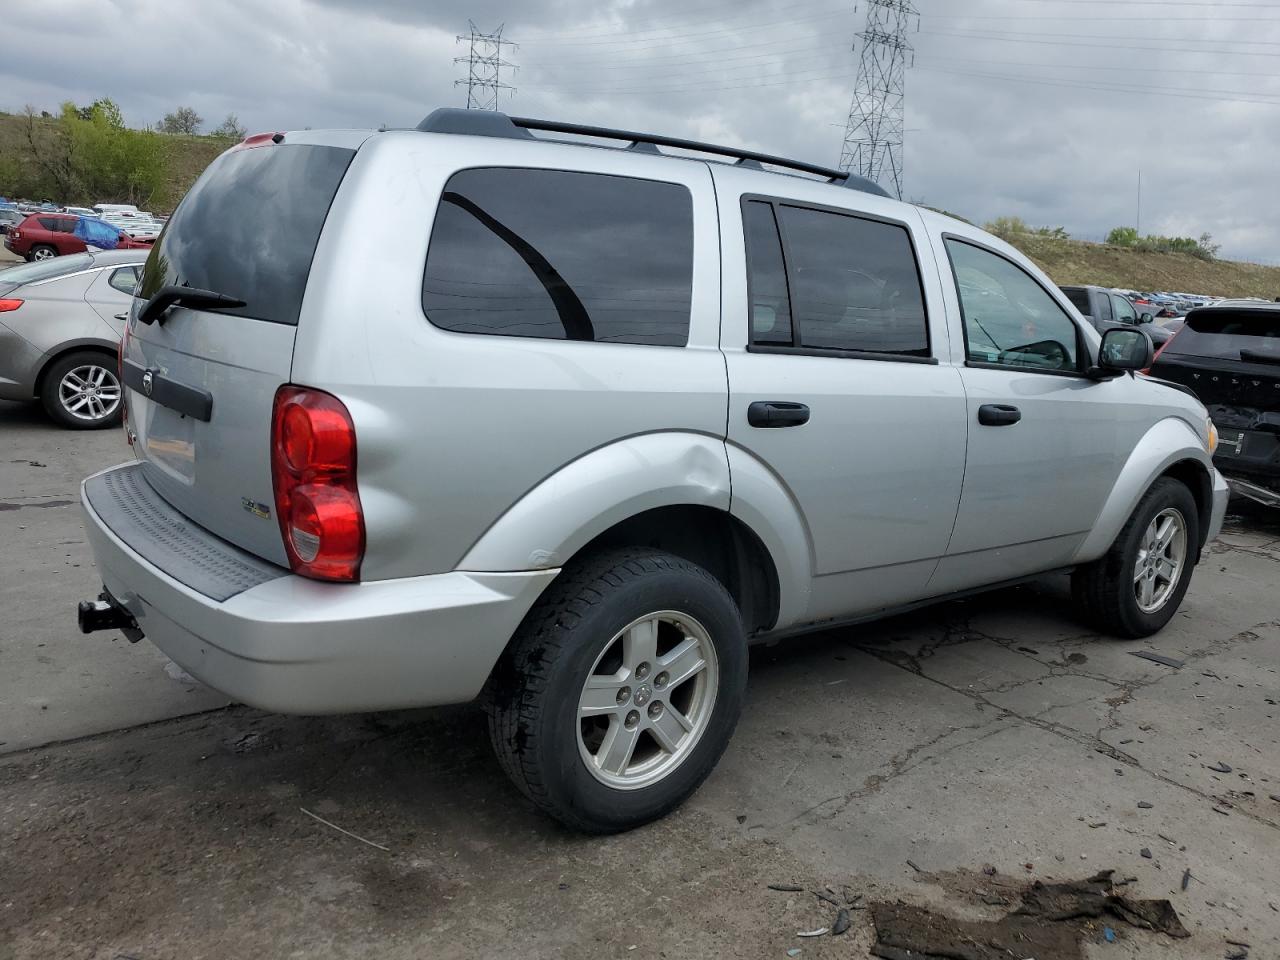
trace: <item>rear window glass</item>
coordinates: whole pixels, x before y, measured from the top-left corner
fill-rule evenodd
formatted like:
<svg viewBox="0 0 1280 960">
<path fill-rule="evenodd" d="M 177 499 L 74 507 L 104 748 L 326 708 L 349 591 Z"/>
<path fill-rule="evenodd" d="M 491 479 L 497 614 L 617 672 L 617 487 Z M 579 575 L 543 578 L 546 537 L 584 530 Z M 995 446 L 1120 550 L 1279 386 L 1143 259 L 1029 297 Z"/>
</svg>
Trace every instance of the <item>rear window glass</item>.
<svg viewBox="0 0 1280 960">
<path fill-rule="evenodd" d="M 691 309 L 693 241 L 692 198 L 687 188 L 677 184 L 590 173 L 510 168 L 461 170 L 445 186 L 432 231 L 423 284 L 423 309 L 431 323 L 449 331 L 509 336 L 675 346 L 687 343 Z"/>
<path fill-rule="evenodd" d="M 1190 312 L 1183 327 L 1167 347 L 1169 353 L 1225 359 L 1242 359 L 1242 351 L 1252 352 L 1267 360 L 1273 356 L 1280 362 L 1280 304 L 1275 308 L 1214 308 Z"/>
<path fill-rule="evenodd" d="M 1068 299 L 1083 315 L 1087 317 L 1092 315 L 1092 309 L 1088 290 L 1081 288 L 1061 288 Z"/>
<path fill-rule="evenodd" d="M 316 245 L 333 198 L 355 152 L 350 149 L 326 146 L 281 144 L 265 147 L 232 150 L 214 161 L 180 203 L 147 260 L 137 296 L 148 299 L 166 285 L 180 285 L 209 290 L 245 301 L 245 306 L 222 311 L 240 316 L 296 325 Z"/>
</svg>

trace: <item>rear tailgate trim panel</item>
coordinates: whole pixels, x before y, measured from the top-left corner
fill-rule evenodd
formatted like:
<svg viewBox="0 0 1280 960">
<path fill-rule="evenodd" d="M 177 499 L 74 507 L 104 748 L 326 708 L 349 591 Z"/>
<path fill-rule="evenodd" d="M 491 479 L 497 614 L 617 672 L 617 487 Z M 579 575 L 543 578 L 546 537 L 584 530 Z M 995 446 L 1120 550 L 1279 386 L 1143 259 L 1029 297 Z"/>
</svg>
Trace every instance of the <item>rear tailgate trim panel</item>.
<svg viewBox="0 0 1280 960">
<path fill-rule="evenodd" d="M 114 468 L 86 479 L 83 489 L 86 502 L 115 535 L 148 562 L 191 589 L 215 601 L 222 602 L 254 587 L 288 575 L 289 571 L 270 563 L 226 542 L 189 520 L 165 501 L 145 479 L 141 463 Z"/>
</svg>

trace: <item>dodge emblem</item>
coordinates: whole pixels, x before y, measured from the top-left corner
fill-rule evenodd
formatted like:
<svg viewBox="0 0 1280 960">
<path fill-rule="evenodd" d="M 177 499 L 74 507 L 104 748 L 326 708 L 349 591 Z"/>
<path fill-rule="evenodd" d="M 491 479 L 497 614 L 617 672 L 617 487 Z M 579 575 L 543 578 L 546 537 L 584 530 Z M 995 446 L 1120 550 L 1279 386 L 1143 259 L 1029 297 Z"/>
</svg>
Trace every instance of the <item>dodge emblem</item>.
<svg viewBox="0 0 1280 960">
<path fill-rule="evenodd" d="M 148 370 L 143 373 L 142 382 L 143 391 L 146 396 L 150 397 L 152 393 L 154 380 L 153 372 Z"/>
</svg>

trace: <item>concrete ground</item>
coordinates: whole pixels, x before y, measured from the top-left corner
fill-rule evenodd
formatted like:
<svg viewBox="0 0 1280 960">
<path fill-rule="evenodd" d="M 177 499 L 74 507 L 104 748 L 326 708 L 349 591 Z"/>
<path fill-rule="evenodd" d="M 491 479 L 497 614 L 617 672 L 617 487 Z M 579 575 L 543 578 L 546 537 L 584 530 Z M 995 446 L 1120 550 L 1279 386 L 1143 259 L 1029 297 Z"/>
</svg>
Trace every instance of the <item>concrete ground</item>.
<svg viewBox="0 0 1280 960">
<path fill-rule="evenodd" d="M 1254 959 L 1280 955 L 1280 607 L 1280 515 L 1242 509 L 1200 567 L 1180 615 L 1151 643 L 1101 640 L 1074 621 L 1060 579 L 753 652 L 748 708 L 720 767 L 689 803 L 664 821 L 609 839 L 574 836 L 536 814 L 508 784 L 491 758 L 482 716 L 473 707 L 322 719 L 264 716 L 172 677 L 154 648 L 76 635 L 72 606 L 97 588 L 74 505 L 78 477 L 127 457 L 119 434 L 62 434 L 29 409 L 0 405 L 0 610 L 0 856 L 0 960 L 27 958 L 451 957 L 789 957 L 866 956 L 872 937 L 867 911 L 855 909 L 849 934 L 806 939 L 795 934 L 831 924 L 834 909 L 809 893 L 769 891 L 769 883 L 934 906 L 960 918 L 998 918 L 1028 880 L 1077 879 L 1110 867 L 1132 895 L 1170 899 L 1192 936 L 1178 941 L 1111 921 L 1115 943 L 1094 923 L 1084 945 L 1087 957 L 1219 958 L 1245 948 Z M 1184 661 L 1177 668 L 1130 656 L 1149 649 Z"/>
</svg>

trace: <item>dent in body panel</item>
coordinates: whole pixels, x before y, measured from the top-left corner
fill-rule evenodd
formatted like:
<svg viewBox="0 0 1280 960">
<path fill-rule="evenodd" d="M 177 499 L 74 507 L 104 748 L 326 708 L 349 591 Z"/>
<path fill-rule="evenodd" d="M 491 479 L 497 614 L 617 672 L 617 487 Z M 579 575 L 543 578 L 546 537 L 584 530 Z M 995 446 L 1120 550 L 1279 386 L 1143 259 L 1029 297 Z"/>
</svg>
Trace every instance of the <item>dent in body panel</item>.
<svg viewBox="0 0 1280 960">
<path fill-rule="evenodd" d="M 729 465 L 721 438 L 685 432 L 666 432 L 630 437 L 599 448 L 570 463 L 537 484 L 498 519 L 467 552 L 458 567 L 464 570 L 507 571 L 560 567 L 591 540 L 615 525 L 645 511 L 666 506 L 699 505 L 728 511 L 730 503 Z"/>
</svg>

